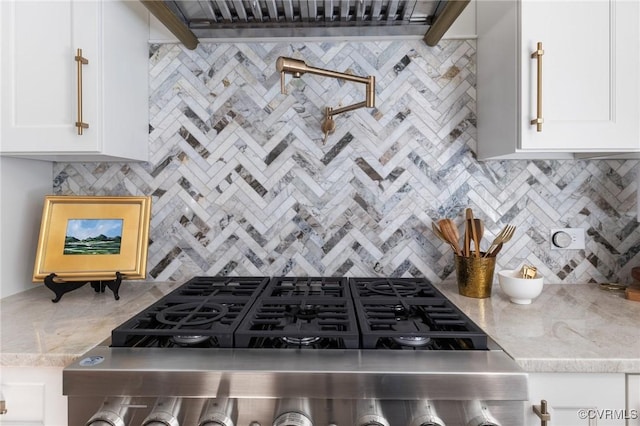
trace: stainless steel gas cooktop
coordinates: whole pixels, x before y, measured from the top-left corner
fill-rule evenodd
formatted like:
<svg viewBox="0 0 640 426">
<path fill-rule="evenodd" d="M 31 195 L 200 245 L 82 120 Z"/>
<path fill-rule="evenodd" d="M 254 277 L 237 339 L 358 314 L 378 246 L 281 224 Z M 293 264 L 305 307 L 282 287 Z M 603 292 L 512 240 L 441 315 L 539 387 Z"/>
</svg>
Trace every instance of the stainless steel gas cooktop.
<svg viewBox="0 0 640 426">
<path fill-rule="evenodd" d="M 357 426 L 524 425 L 524 409 L 527 398 L 527 376 L 486 334 L 427 280 L 418 278 L 395 278 L 195 277 L 113 330 L 111 340 L 90 351 L 63 371 L 63 392 L 69 396 L 70 424 L 109 425 L 309 426 L 314 425 Z"/>
</svg>

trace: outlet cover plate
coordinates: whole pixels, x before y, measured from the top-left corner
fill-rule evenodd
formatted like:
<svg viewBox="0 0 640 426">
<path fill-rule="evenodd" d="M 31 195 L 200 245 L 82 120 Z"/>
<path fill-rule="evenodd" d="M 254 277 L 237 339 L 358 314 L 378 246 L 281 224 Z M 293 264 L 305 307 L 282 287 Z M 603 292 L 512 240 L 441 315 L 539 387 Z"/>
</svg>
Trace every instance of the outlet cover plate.
<svg viewBox="0 0 640 426">
<path fill-rule="evenodd" d="M 585 249 L 585 230 L 582 228 L 559 228 L 557 229 L 551 229 L 550 234 L 551 249 L 556 250 L 576 250 Z"/>
</svg>

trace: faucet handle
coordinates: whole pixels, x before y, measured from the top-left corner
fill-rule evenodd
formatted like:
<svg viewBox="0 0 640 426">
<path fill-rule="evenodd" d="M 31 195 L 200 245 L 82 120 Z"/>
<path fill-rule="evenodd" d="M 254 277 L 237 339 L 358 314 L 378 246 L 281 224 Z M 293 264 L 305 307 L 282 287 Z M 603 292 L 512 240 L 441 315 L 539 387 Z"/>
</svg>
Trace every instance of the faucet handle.
<svg viewBox="0 0 640 426">
<path fill-rule="evenodd" d="M 323 120 L 321 128 L 324 134 L 323 141 L 323 145 L 326 144 L 327 137 L 335 132 L 336 125 L 331 113 L 332 109 L 331 107 L 325 107 L 325 119 Z"/>
</svg>

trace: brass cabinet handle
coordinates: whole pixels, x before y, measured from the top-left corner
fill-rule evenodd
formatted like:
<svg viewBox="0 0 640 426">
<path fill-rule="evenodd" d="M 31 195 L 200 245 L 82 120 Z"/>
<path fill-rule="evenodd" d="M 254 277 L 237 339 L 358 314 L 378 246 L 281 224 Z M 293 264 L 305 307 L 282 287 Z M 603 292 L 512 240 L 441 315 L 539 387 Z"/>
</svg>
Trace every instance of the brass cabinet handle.
<svg viewBox="0 0 640 426">
<path fill-rule="evenodd" d="M 83 122 L 83 105 L 82 107 L 83 96 L 82 89 L 83 85 L 82 70 L 82 66 L 88 64 L 88 60 L 82 56 L 82 49 L 78 48 L 77 53 L 75 57 L 75 61 L 77 62 L 77 104 L 78 112 L 77 114 L 78 120 L 75 124 L 76 128 L 77 126 L 78 135 L 83 135 L 83 129 L 89 128 L 88 124 Z"/>
<path fill-rule="evenodd" d="M 3 394 L 1 390 L 0 391 L 0 415 L 2 415 L 6 414 L 8 410 L 7 411 L 5 399 Z"/>
<path fill-rule="evenodd" d="M 537 125 L 537 132 L 541 132 L 542 130 L 543 119 L 542 114 L 542 56 L 544 55 L 544 51 L 542 46 L 542 42 L 538 42 L 536 51 L 531 54 L 531 58 L 537 59 L 537 110 L 535 119 L 531 120 L 530 125 Z"/>
<path fill-rule="evenodd" d="M 540 418 L 541 422 L 541 426 L 547 426 L 547 425 L 550 420 L 550 415 L 548 412 L 547 405 L 547 401 L 545 400 L 541 400 L 541 404 L 539 405 L 533 405 L 532 409 L 535 414 Z"/>
</svg>

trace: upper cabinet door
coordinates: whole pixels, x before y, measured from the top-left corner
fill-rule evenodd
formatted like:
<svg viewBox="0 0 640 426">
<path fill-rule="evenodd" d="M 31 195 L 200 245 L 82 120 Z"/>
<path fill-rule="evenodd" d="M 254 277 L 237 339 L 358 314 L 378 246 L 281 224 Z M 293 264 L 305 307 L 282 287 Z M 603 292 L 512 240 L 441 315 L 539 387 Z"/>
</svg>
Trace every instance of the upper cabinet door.
<svg viewBox="0 0 640 426">
<path fill-rule="evenodd" d="M 126 0 L 86 1 L 82 0 L 62 1 L 42 1 L 9 0 L 0 2 L 1 75 L 0 155 L 60 161 L 95 161 L 146 160 L 148 155 L 148 12 L 139 2 Z M 78 121 L 85 124 L 80 133 L 77 125 Z M 80 48 L 82 61 L 75 60 Z"/>
<path fill-rule="evenodd" d="M 477 69 L 478 158 L 483 159 L 514 159 L 604 157 L 617 153 L 640 153 L 640 2 L 636 0 L 482 0 L 477 3 L 478 34 Z"/>
<path fill-rule="evenodd" d="M 84 151 L 97 151 L 97 67 L 99 63 L 97 40 L 99 25 L 96 21 L 98 2 L 50 2 L 13 1 L 2 4 L 2 149 L 45 152 Z M 78 120 L 79 78 L 75 57 L 77 48 L 82 48 L 83 56 L 89 60 L 82 70 L 82 97 L 83 121 L 88 122 L 90 127 L 79 136 L 74 123 Z"/>
<path fill-rule="evenodd" d="M 601 151 L 640 151 L 639 128 L 639 77 L 640 39 L 639 35 L 640 11 L 639 2 L 634 0 L 542 1 L 525 0 L 521 4 L 521 42 L 520 61 L 521 67 L 520 86 L 522 94 L 520 123 L 521 129 L 521 149 L 582 152 Z M 540 101 L 543 121 L 541 131 L 531 121 L 536 119 Z M 538 43 L 542 43 L 543 56 L 532 55 L 538 48 Z M 538 88 L 540 70 L 542 86 Z M 540 59 L 543 66 L 537 67 Z"/>
</svg>

